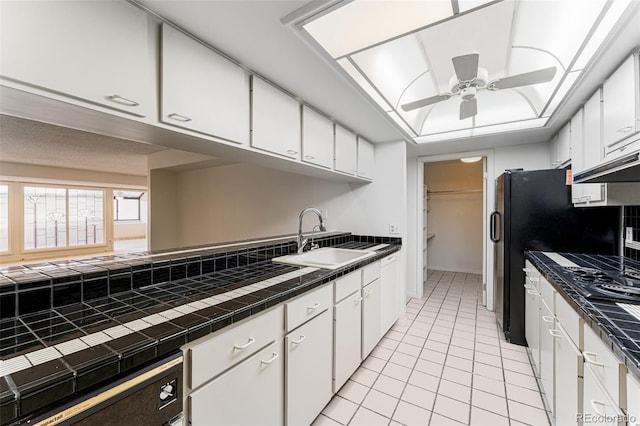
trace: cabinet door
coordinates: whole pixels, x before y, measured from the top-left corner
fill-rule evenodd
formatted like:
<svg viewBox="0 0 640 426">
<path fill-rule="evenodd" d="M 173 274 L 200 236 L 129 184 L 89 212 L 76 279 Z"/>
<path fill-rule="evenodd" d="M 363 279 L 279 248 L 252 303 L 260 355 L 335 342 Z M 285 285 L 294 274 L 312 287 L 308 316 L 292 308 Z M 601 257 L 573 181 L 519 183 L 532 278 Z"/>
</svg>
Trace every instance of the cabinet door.
<svg viewBox="0 0 640 426">
<path fill-rule="evenodd" d="M 375 164 L 375 156 L 374 145 L 367 141 L 361 138 L 358 138 L 357 167 L 358 173 L 357 171 L 358 176 L 368 179 L 372 179 L 374 171 Z"/>
<path fill-rule="evenodd" d="M 334 306 L 334 358 L 333 391 L 336 392 L 340 389 L 358 367 L 361 361 L 361 331 L 362 319 L 361 308 L 363 299 L 359 290 Z"/>
<path fill-rule="evenodd" d="M 602 92 L 599 88 L 584 105 L 584 120 L 583 149 L 584 169 L 588 169 L 600 163 L 604 156 L 602 141 Z"/>
<path fill-rule="evenodd" d="M 557 160 L 558 162 L 557 166 L 563 166 L 567 163 L 571 161 L 571 126 L 568 122 L 560 131 L 558 135 L 558 145 L 557 150 L 558 156 Z"/>
<path fill-rule="evenodd" d="M 613 402 L 619 405 L 621 400 L 620 389 L 620 385 L 624 368 L 610 349 L 590 327 L 585 326 L 583 335 L 584 337 L 584 352 L 583 350 L 585 368 L 588 364 L 592 369 L 592 371 L 603 385 L 611 397 Z"/>
<path fill-rule="evenodd" d="M 302 160 L 306 162 L 331 169 L 334 155 L 334 124 L 330 120 L 304 105 L 302 111 Z"/>
<path fill-rule="evenodd" d="M 555 417 L 557 425 L 566 425 L 573 424 L 576 420 L 576 413 L 582 412 L 579 408 L 580 404 L 579 383 L 579 367 L 582 360 L 582 356 L 578 348 L 561 325 L 558 325 L 552 334 L 555 340 L 555 381 L 558 390 L 555 394 Z"/>
<path fill-rule="evenodd" d="M 596 377 L 593 370 L 590 365 L 585 365 L 584 369 L 583 392 L 583 418 L 584 424 L 593 423 L 597 423 L 601 425 L 610 425 L 614 426 L 619 425 L 618 421 L 618 416 L 623 416 L 622 412 L 618 406 L 611 399 Z"/>
<path fill-rule="evenodd" d="M 335 157 L 334 166 L 335 170 L 352 175 L 356 175 L 357 171 L 357 139 L 356 135 L 337 125 L 335 127 Z"/>
<path fill-rule="evenodd" d="M 376 279 L 362 289 L 363 297 L 362 334 L 362 357 L 363 361 L 369 354 L 380 340 L 380 280 Z"/>
<path fill-rule="evenodd" d="M 629 372 L 627 375 L 627 404 L 629 420 L 629 426 L 640 426 L 640 380 L 638 379 Z"/>
<path fill-rule="evenodd" d="M 283 379 L 284 367 L 281 340 L 273 343 L 205 386 L 191 393 L 188 398 L 190 421 L 192 425 L 224 426 L 235 425 L 282 425 L 284 420 L 284 383 Z"/>
<path fill-rule="evenodd" d="M 603 86 L 603 124 L 604 128 L 603 135 L 605 147 L 609 149 L 617 142 L 622 140 L 637 132 L 640 118 L 638 105 L 640 96 L 638 82 L 639 76 L 637 59 L 639 54 L 635 54 L 626 59 L 622 64 L 605 82 Z"/>
<path fill-rule="evenodd" d="M 247 143 L 249 139 L 249 77 L 245 71 L 215 52 L 180 32 L 165 24 L 162 28 L 162 65 L 161 122 L 236 142 Z"/>
<path fill-rule="evenodd" d="M 540 329 L 539 325 L 540 311 L 540 295 L 537 288 L 539 281 L 539 274 L 531 264 L 527 261 L 525 289 L 525 335 L 531 354 L 533 360 L 535 373 L 539 376 L 540 372 L 540 348 L 539 344 L 540 338 Z"/>
<path fill-rule="evenodd" d="M 381 260 L 380 285 L 380 338 L 382 338 L 395 322 L 398 318 L 398 305 L 399 301 L 397 280 L 396 276 L 397 260 L 396 255 L 392 255 Z"/>
<path fill-rule="evenodd" d="M 123 1 L 5 1 L 0 3 L 2 41 L 0 74 L 4 77 L 43 89 L 77 98 L 123 112 L 142 117 L 153 114 L 155 110 L 153 103 L 153 72 L 150 59 L 152 47 L 148 32 L 148 17 L 144 11 Z"/>
<path fill-rule="evenodd" d="M 332 323 L 332 313 L 329 309 L 300 327 L 285 337 L 286 355 L 286 368 L 285 372 L 286 382 L 285 392 L 286 396 L 286 425 L 310 425 L 316 417 L 332 397 L 332 358 L 333 354 Z"/>
<path fill-rule="evenodd" d="M 554 397 L 554 372 L 555 368 L 554 361 L 554 338 L 550 330 L 555 330 L 556 326 L 555 318 L 551 309 L 547 305 L 543 299 L 541 299 L 540 336 L 540 379 L 543 396 L 552 412 L 555 416 Z"/>
<path fill-rule="evenodd" d="M 300 107 L 299 102 L 278 89 L 255 76 L 252 77 L 251 138 L 251 146 L 295 159 L 300 159 L 300 144 L 301 132 Z"/>
</svg>

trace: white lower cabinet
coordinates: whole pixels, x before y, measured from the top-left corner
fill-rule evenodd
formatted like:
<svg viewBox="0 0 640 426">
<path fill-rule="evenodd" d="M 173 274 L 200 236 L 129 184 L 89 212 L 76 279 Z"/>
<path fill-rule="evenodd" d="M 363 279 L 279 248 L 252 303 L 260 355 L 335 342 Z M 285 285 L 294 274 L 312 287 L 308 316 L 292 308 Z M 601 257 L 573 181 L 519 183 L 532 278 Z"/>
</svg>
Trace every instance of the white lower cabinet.
<svg viewBox="0 0 640 426">
<path fill-rule="evenodd" d="M 188 397 L 191 424 L 212 426 L 217 425 L 225 426 L 234 425 L 282 425 L 284 421 L 284 383 L 282 379 L 284 372 L 284 359 L 282 349 L 282 340 L 277 340 L 249 358 L 206 385 L 191 393 Z"/>
<path fill-rule="evenodd" d="M 555 343 L 551 330 L 555 330 L 556 324 L 555 317 L 551 307 L 548 306 L 543 298 L 541 302 L 540 341 L 540 381 L 543 395 L 551 412 L 555 413 L 554 401 L 555 385 Z"/>
<path fill-rule="evenodd" d="M 525 335 L 534 365 L 534 372 L 539 378 L 540 370 L 540 300 L 539 285 L 540 275 L 530 262 L 526 261 L 524 270 L 526 274 L 524 288 L 525 286 Z"/>
<path fill-rule="evenodd" d="M 607 391 L 602 385 L 591 365 L 585 363 L 584 374 L 584 405 L 582 413 L 582 419 L 583 424 L 614 425 L 619 425 L 618 420 L 622 418 L 622 413 Z"/>
<path fill-rule="evenodd" d="M 358 367 L 361 362 L 362 317 L 361 308 L 363 299 L 360 289 L 348 296 L 343 300 L 336 304 L 334 308 L 334 362 L 333 389 L 335 393 L 345 384 L 348 379 Z M 335 285 L 339 285 L 337 281 Z"/>
<path fill-rule="evenodd" d="M 627 376 L 627 410 L 628 422 L 629 426 L 640 426 L 640 381 L 629 374 Z"/>
<path fill-rule="evenodd" d="M 362 294 L 363 298 L 362 317 L 362 352 L 361 357 L 363 360 L 369 355 L 380 339 L 380 280 L 377 279 L 363 287 Z"/>
<path fill-rule="evenodd" d="M 333 395 L 332 388 L 332 313 L 329 309 L 288 334 L 285 338 L 286 358 L 285 380 L 286 404 L 286 424 L 290 426 L 309 425 L 329 401 Z"/>
<path fill-rule="evenodd" d="M 395 274 L 396 256 L 392 255 L 303 294 L 265 312 L 258 314 L 211 335 L 190 343 L 182 348 L 185 354 L 185 382 L 184 399 L 186 415 L 192 425 L 276 425 L 299 426 L 311 424 L 337 391 L 342 387 L 380 340 L 386 329 L 381 324 L 381 318 L 386 314 L 388 328 L 397 318 L 397 295 Z"/>
<path fill-rule="evenodd" d="M 399 287 L 397 284 L 397 255 L 391 255 L 381 260 L 380 281 L 380 297 L 381 301 L 380 320 L 380 338 L 382 338 L 397 320 L 399 315 L 399 300 L 400 298 L 398 293 Z"/>
<path fill-rule="evenodd" d="M 552 334 L 555 340 L 555 380 L 556 384 L 554 417 L 556 425 L 569 425 L 575 423 L 577 413 L 582 412 L 581 405 L 580 383 L 582 379 L 581 365 L 582 363 L 582 355 L 576 345 L 570 338 L 566 330 L 558 323 L 556 328 Z"/>
</svg>

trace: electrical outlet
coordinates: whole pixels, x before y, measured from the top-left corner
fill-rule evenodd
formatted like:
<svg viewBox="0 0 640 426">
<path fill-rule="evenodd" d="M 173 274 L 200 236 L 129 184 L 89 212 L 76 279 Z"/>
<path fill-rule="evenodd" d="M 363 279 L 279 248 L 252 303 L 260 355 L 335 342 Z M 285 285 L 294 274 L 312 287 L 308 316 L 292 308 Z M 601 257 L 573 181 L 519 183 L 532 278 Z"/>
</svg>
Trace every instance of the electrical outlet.
<svg viewBox="0 0 640 426">
<path fill-rule="evenodd" d="M 392 234 L 397 234 L 399 233 L 399 229 L 397 225 L 395 224 L 389 224 L 389 233 Z"/>
<path fill-rule="evenodd" d="M 321 209 L 321 214 L 323 219 L 326 220 L 328 219 L 328 209 L 324 208 Z"/>
</svg>

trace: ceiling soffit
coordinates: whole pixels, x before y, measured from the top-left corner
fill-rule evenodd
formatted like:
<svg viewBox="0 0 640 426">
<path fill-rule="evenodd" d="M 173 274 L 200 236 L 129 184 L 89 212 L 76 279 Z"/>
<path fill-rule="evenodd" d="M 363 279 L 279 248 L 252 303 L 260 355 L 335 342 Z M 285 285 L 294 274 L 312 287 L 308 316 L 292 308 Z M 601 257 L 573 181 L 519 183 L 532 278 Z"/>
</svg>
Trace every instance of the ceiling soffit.
<svg viewBox="0 0 640 426">
<path fill-rule="evenodd" d="M 396 124 L 404 133 L 419 143 L 544 127 L 571 90 L 593 55 L 627 9 L 628 1 L 608 2 L 604 0 L 581 1 L 577 0 L 540 1 L 536 0 L 474 1 L 452 1 L 449 15 L 442 18 L 442 1 L 374 2 L 355 0 L 317 17 L 298 21 L 298 28 L 325 50 Z M 415 18 L 406 32 L 395 28 L 395 35 L 387 28 L 376 9 L 367 16 L 366 5 L 378 3 L 396 4 L 419 3 L 426 7 L 435 3 L 437 20 L 427 16 L 423 27 L 415 28 Z M 455 92 L 456 84 L 464 84 L 456 73 L 452 59 L 477 54 L 476 82 L 470 84 L 473 91 L 469 99 L 476 104 L 477 113 L 462 117 L 464 91 Z M 377 42 L 348 39 L 355 24 L 341 14 L 351 9 L 362 24 L 358 32 L 366 32 L 370 23 L 384 27 Z M 412 109 L 407 107 L 413 102 L 437 98 L 436 102 Z M 547 70 L 545 76 L 524 75 L 507 83 L 509 77 Z M 492 81 L 499 90 L 490 90 Z M 333 14 L 341 19 L 333 21 Z M 386 10 L 389 20 L 392 13 Z M 321 28 L 331 28 L 330 33 Z"/>
</svg>

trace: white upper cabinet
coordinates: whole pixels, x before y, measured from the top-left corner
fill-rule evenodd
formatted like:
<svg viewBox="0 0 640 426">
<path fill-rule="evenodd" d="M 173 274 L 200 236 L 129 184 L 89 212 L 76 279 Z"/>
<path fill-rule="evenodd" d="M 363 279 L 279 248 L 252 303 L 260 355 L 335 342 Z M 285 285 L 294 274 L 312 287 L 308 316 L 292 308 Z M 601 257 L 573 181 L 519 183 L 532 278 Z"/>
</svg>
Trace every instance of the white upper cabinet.
<svg viewBox="0 0 640 426">
<path fill-rule="evenodd" d="M 301 120 L 300 118 L 301 110 L 299 102 L 256 76 L 252 76 L 251 145 L 254 147 L 295 159 L 300 159 Z"/>
<path fill-rule="evenodd" d="M 166 24 L 162 26 L 162 71 L 161 122 L 240 143 L 248 143 L 250 130 L 250 95 L 248 74 L 241 68 L 205 46 Z"/>
<path fill-rule="evenodd" d="M 334 126 L 332 121 L 306 106 L 302 106 L 302 160 L 306 162 L 331 169 L 334 155 Z"/>
<path fill-rule="evenodd" d="M 334 166 L 335 170 L 352 175 L 356 175 L 357 171 L 357 136 L 338 125 L 335 125 L 335 155 Z"/>
<path fill-rule="evenodd" d="M 601 90 L 598 89 L 571 121 L 572 171 L 574 175 L 596 165 L 602 160 L 603 154 L 601 134 L 602 134 L 601 115 Z M 599 203 L 604 201 L 605 191 L 602 184 L 598 183 L 572 184 L 572 199 L 575 204 L 582 204 Z"/>
<path fill-rule="evenodd" d="M 148 16 L 144 11 L 123 1 L 4 1 L 0 3 L 2 40 L 0 74 L 5 78 L 45 90 L 79 99 L 141 117 L 151 116 L 155 113 L 153 78 L 154 72 L 151 59 L 154 45 L 148 34 Z"/>
<path fill-rule="evenodd" d="M 367 141 L 361 138 L 358 138 L 358 149 L 357 153 L 358 157 L 357 162 L 357 172 L 358 176 L 367 179 L 372 179 L 375 165 L 375 156 L 374 145 Z"/>
<path fill-rule="evenodd" d="M 571 130 L 570 123 L 567 123 L 551 141 L 551 157 L 552 167 L 557 168 L 561 168 L 567 165 L 571 160 L 571 137 L 570 132 Z"/>
<path fill-rule="evenodd" d="M 640 75 L 638 59 L 639 53 L 635 52 L 608 78 L 603 87 L 603 122 L 604 128 L 603 135 L 606 154 L 617 155 L 625 144 L 623 141 L 640 130 Z"/>
</svg>

